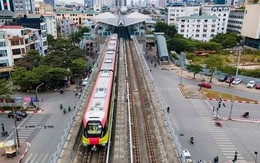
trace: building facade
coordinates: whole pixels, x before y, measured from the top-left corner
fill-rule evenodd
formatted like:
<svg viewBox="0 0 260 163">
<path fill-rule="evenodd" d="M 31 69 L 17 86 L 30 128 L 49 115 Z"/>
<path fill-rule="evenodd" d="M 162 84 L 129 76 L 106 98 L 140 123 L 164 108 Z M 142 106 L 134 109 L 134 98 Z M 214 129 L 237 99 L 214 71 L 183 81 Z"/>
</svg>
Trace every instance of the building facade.
<svg viewBox="0 0 260 163">
<path fill-rule="evenodd" d="M 15 12 L 14 11 L 14 5 L 13 0 L 0 0 L 0 10 L 7 10 Z"/>
<path fill-rule="evenodd" d="M 15 13 L 24 14 L 31 14 L 35 13 L 35 5 L 34 0 L 13 0 L 14 7 L 14 11 Z"/>
<path fill-rule="evenodd" d="M 76 32 L 77 30 L 77 24 L 71 19 L 63 17 L 65 18 L 57 20 L 57 31 L 58 37 L 66 37 L 64 38 L 71 36 L 73 32 Z"/>
<path fill-rule="evenodd" d="M 231 10 L 229 16 L 227 30 L 227 32 L 234 32 L 240 35 L 241 33 L 242 28 L 243 24 L 244 14 L 244 10 L 241 10 L 237 9 L 235 10 Z"/>
<path fill-rule="evenodd" d="M 43 14 L 45 21 L 46 25 L 47 33 L 48 34 L 52 35 L 56 40 L 57 36 L 57 25 L 55 16 L 51 14 Z"/>
<path fill-rule="evenodd" d="M 168 7 L 168 20 L 167 20 L 169 25 L 177 25 L 177 19 L 178 17 L 182 17 L 194 15 L 199 15 L 199 13 L 200 7 L 198 6 L 176 6 L 172 7 Z"/>
<path fill-rule="evenodd" d="M 219 20 L 218 23 L 218 33 L 226 33 L 227 31 L 227 27 L 228 21 L 230 10 L 229 6 L 225 5 L 210 5 L 208 6 L 204 6 L 202 12 L 204 14 L 209 15 L 213 15 L 217 16 Z"/>
<path fill-rule="evenodd" d="M 4 77 L 9 76 L 10 70 L 11 72 L 11 67 L 13 64 L 11 49 L 10 44 L 7 33 L 6 31 L 0 31 L 0 77 Z"/>
<path fill-rule="evenodd" d="M 260 49 L 260 4 L 254 4 L 252 5 L 247 5 L 245 11 L 241 35 L 245 37 L 245 45 L 256 49 Z"/>
<path fill-rule="evenodd" d="M 44 0 L 44 2 L 48 3 L 54 8 L 56 4 L 55 0 Z"/>
<path fill-rule="evenodd" d="M 217 33 L 218 23 L 218 17 L 214 15 L 203 15 L 199 16 L 195 16 L 181 17 L 177 18 L 177 27 L 178 33 L 183 35 L 186 38 L 190 38 L 201 41 L 208 41 L 214 37 Z"/>
<path fill-rule="evenodd" d="M 39 2 L 35 2 L 35 14 L 53 14 L 53 8 L 50 3 Z"/>
</svg>

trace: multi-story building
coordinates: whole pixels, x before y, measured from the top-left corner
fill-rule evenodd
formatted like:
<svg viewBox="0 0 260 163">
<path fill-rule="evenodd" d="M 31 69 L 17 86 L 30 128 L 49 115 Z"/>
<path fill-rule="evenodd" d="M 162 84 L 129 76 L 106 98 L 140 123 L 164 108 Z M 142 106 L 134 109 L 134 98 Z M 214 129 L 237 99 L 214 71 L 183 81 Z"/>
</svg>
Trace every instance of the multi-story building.
<svg viewBox="0 0 260 163">
<path fill-rule="evenodd" d="M 50 14 L 43 14 L 45 21 L 46 25 L 47 33 L 48 34 L 52 35 L 56 40 L 57 37 L 57 25 L 56 20 L 54 15 Z"/>
<path fill-rule="evenodd" d="M 245 41 L 244 43 L 245 45 L 256 49 L 260 49 L 260 5 L 259 3 L 257 4 L 251 5 L 247 5 L 245 11 L 243 23 L 241 35 L 245 37 Z"/>
<path fill-rule="evenodd" d="M 200 6 L 175 6 L 173 7 L 168 7 L 168 22 L 169 26 L 171 24 L 177 25 L 177 18 L 180 17 L 195 15 L 199 15 Z"/>
<path fill-rule="evenodd" d="M 57 20 L 57 32 L 59 37 L 68 37 L 72 35 L 72 33 L 77 31 L 77 26 L 76 28 L 77 24 L 71 19 L 69 19 L 64 17 L 63 19 Z"/>
<path fill-rule="evenodd" d="M 190 38 L 201 41 L 208 41 L 214 37 L 217 33 L 218 23 L 218 17 L 214 15 L 202 15 L 198 16 L 194 16 L 182 17 L 177 18 L 178 24 L 177 22 L 177 27 L 178 33 L 183 35 L 186 38 Z"/>
<path fill-rule="evenodd" d="M 0 25 L 2 25 L 8 22 L 12 22 L 16 17 L 15 13 L 9 10 L 0 10 Z"/>
<path fill-rule="evenodd" d="M 56 2 L 56 0 L 45 0 L 43 1 L 49 3 L 54 9 Z"/>
<path fill-rule="evenodd" d="M 218 30 L 217 28 L 218 33 L 226 33 L 227 29 L 228 20 L 229 16 L 230 9 L 229 6 L 225 5 L 207 5 L 209 6 L 204 6 L 202 12 L 203 14 L 210 15 L 214 15 L 218 17 Z"/>
<path fill-rule="evenodd" d="M 10 75 L 11 67 L 13 63 L 11 52 L 10 44 L 7 33 L 6 31 L 0 31 L 0 77 L 5 77 Z"/>
<path fill-rule="evenodd" d="M 31 14 L 35 13 L 35 7 L 34 0 L 12 0 L 13 2 L 14 7 L 14 11 L 15 13 L 24 14 Z"/>
<path fill-rule="evenodd" d="M 14 11 L 14 5 L 13 0 L 0 0 L 0 10 L 7 10 L 15 12 Z"/>
<path fill-rule="evenodd" d="M 51 4 L 49 3 L 39 2 L 35 2 L 35 14 L 53 14 L 53 8 Z"/>
<path fill-rule="evenodd" d="M 40 41 L 40 48 L 39 52 L 41 56 L 45 56 L 47 52 L 47 28 L 44 16 L 40 15 L 32 14 L 28 14 L 30 15 L 25 16 L 19 20 L 18 19 L 18 24 L 28 28 L 39 29 L 40 31 L 41 40 Z"/>
<path fill-rule="evenodd" d="M 234 32 L 240 35 L 241 33 L 243 22 L 244 14 L 244 10 L 238 9 L 234 9 L 236 10 L 231 10 L 229 16 L 227 30 L 227 32 Z"/>
<path fill-rule="evenodd" d="M 91 21 L 92 17 L 98 14 L 98 13 L 92 10 L 89 10 L 85 12 L 79 11 L 57 11 L 56 13 L 56 17 L 57 21 L 59 20 L 63 20 L 64 18 L 67 19 L 72 19 L 72 21 L 76 23 L 76 24 L 80 26 L 84 26 L 86 18 L 89 21 Z"/>
<path fill-rule="evenodd" d="M 34 42 L 33 33 L 32 33 L 27 29 L 21 26 L 0 26 L 1 31 L 5 31 L 6 32 L 8 37 L 7 38 L 9 42 L 10 40 L 10 53 L 6 53 L 11 56 L 11 61 L 9 61 L 9 66 L 13 66 L 13 64 L 16 60 L 20 58 L 27 53 L 30 49 L 34 49 Z"/>
</svg>

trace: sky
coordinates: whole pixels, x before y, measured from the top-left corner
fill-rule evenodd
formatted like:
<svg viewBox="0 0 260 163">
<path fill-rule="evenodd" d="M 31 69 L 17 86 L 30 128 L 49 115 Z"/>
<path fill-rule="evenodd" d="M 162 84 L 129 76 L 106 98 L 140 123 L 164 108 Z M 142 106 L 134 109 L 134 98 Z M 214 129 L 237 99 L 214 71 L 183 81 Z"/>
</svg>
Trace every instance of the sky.
<svg viewBox="0 0 260 163">
<path fill-rule="evenodd" d="M 76 2 L 82 4 L 84 3 L 84 0 L 58 0 L 58 2 L 63 1 L 68 3 L 72 2 Z M 42 0 L 34 0 L 37 1 L 44 1 Z"/>
</svg>

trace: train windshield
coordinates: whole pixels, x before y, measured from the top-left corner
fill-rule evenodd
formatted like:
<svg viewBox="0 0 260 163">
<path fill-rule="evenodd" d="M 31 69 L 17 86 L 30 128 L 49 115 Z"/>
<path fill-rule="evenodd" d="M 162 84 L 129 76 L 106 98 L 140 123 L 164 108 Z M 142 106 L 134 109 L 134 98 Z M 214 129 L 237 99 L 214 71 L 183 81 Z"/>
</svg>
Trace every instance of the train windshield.
<svg viewBox="0 0 260 163">
<path fill-rule="evenodd" d="M 86 127 L 87 136 L 90 137 L 101 137 L 102 129 L 101 123 L 99 122 L 88 122 L 87 129 Z"/>
</svg>

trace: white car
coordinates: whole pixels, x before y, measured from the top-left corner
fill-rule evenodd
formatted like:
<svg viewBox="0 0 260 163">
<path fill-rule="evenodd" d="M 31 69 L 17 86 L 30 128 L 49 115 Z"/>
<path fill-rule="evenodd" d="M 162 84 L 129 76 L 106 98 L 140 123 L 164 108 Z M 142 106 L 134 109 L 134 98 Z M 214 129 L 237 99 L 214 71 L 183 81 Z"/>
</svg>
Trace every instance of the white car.
<svg viewBox="0 0 260 163">
<path fill-rule="evenodd" d="M 183 153 L 185 160 L 186 163 L 192 163 L 192 159 L 189 151 L 187 150 L 183 150 Z"/>
<path fill-rule="evenodd" d="M 82 86 L 86 86 L 86 85 L 88 82 L 88 78 L 84 78 L 86 79 L 82 79 Z"/>
<path fill-rule="evenodd" d="M 248 88 L 253 88 L 256 84 L 256 82 L 252 80 L 248 82 L 247 87 Z"/>
<path fill-rule="evenodd" d="M 239 78 L 235 78 L 237 79 L 233 80 L 232 84 L 236 85 L 240 83 L 241 83 L 242 80 Z"/>
</svg>

